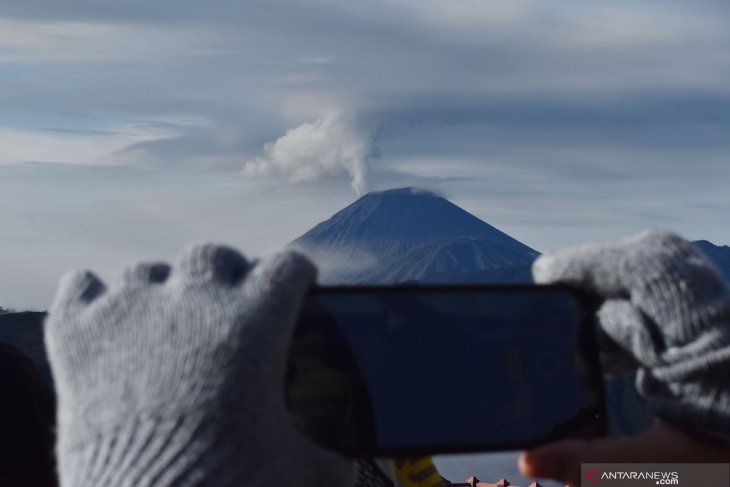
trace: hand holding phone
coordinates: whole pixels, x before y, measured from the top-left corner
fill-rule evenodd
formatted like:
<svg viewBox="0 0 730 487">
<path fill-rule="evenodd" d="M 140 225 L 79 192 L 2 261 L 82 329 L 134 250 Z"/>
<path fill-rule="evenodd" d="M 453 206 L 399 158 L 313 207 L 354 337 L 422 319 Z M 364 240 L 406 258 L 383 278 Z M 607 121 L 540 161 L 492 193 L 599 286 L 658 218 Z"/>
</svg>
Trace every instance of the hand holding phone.
<svg viewBox="0 0 730 487">
<path fill-rule="evenodd" d="M 564 283 L 590 293 L 597 299 L 599 340 L 604 365 L 608 372 L 623 373 L 638 369 L 637 388 L 656 417 L 652 428 L 629 437 L 606 438 L 591 442 L 568 440 L 553 443 L 523 454 L 519 465 L 524 475 L 554 478 L 575 487 L 580 484 L 581 463 L 667 463 L 726 462 L 730 457 L 730 394 L 727 371 L 730 364 L 728 325 L 730 321 L 730 289 L 716 268 L 694 245 L 678 235 L 662 230 L 649 230 L 615 244 L 584 245 L 543 255 L 532 266 L 536 282 L 547 284 Z M 712 485 L 729 485 L 721 481 Z"/>
</svg>

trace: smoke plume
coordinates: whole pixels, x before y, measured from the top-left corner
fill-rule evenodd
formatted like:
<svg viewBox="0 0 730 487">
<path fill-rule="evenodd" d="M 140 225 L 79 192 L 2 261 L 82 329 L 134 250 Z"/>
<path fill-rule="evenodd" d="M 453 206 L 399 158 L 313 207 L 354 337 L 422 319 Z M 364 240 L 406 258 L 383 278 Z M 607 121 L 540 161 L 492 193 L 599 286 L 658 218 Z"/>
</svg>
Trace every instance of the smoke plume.
<svg viewBox="0 0 730 487">
<path fill-rule="evenodd" d="M 246 176 L 268 176 L 281 177 L 293 184 L 317 181 L 325 177 L 348 172 L 352 187 L 359 196 L 365 193 L 368 187 L 368 159 L 379 157 L 380 153 L 374 132 L 366 128 L 351 115 L 339 113 L 329 115 L 291 129 L 273 142 L 265 144 L 262 156 L 246 162 L 243 171 Z"/>
</svg>

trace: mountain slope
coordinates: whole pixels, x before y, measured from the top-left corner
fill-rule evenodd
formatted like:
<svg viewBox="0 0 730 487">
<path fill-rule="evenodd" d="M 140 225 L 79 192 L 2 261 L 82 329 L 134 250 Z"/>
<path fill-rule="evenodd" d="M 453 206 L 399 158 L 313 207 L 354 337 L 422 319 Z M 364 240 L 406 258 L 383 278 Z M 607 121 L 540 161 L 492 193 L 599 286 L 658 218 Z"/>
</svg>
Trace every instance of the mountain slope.
<svg viewBox="0 0 730 487">
<path fill-rule="evenodd" d="M 529 265 L 537 256 L 537 252 L 434 193 L 410 188 L 369 193 L 295 240 L 292 244 L 309 254 L 320 265 L 322 281 L 332 283 L 392 283 L 428 279 L 438 274 L 455 274 L 508 267 Z"/>
<path fill-rule="evenodd" d="M 727 282 L 730 283 L 730 247 L 726 246 L 721 246 L 715 245 L 705 240 L 693 241 L 693 244 L 702 252 L 716 265 Z"/>
<path fill-rule="evenodd" d="M 42 312 L 9 312 L 0 314 L 0 342 L 11 345 L 19 349 L 33 361 L 42 377 L 49 384 L 51 384 L 51 374 L 45 352 L 43 337 L 43 323 L 45 319 L 46 313 Z"/>
<path fill-rule="evenodd" d="M 440 241 L 416 247 L 404 255 L 396 264 L 385 269 L 381 273 L 373 275 L 373 280 L 386 282 L 407 281 L 420 281 L 433 280 L 438 276 L 444 276 L 443 282 L 475 272 L 486 272 L 506 268 L 514 268 L 520 264 L 529 266 L 534 258 L 531 253 L 525 253 L 522 249 L 507 245 L 497 244 L 483 238 L 467 237 L 450 240 Z"/>
</svg>

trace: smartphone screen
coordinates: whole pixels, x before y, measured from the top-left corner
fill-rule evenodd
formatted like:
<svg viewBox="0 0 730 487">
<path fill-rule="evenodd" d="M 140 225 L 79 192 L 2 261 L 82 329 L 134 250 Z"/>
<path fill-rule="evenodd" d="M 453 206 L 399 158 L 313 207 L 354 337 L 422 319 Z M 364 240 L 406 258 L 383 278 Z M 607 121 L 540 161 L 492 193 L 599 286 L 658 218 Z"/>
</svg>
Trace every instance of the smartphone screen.
<svg viewBox="0 0 730 487">
<path fill-rule="evenodd" d="M 297 422 L 306 433 L 327 446 L 354 455 L 389 455 L 524 448 L 561 437 L 600 435 L 605 423 L 601 375 L 593 348 L 590 326 L 581 326 L 582 314 L 574 296 L 564 288 L 528 286 L 442 287 L 378 287 L 318 288 L 305 301 L 291 348 L 287 382 L 287 400 Z"/>
</svg>

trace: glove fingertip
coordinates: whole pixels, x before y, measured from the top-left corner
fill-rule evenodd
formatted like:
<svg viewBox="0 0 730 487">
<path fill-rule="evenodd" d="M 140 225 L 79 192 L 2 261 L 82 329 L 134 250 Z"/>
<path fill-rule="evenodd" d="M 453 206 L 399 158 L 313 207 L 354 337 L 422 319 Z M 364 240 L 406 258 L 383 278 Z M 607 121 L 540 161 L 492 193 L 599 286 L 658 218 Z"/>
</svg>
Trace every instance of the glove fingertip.
<svg viewBox="0 0 730 487">
<path fill-rule="evenodd" d="M 577 253 L 559 252 L 549 254 L 544 254 L 534 261 L 532 267 L 532 272 L 535 283 L 540 284 L 584 284 L 585 279 L 584 262 Z"/>
<path fill-rule="evenodd" d="M 550 284 L 560 280 L 554 271 L 556 267 L 555 258 L 545 253 L 533 262 L 531 270 L 534 281 L 538 284 Z"/>
<path fill-rule="evenodd" d="M 605 297 L 622 296 L 626 294 L 627 290 L 621 268 L 624 259 L 622 251 L 619 247 L 604 245 L 582 245 L 542 256 L 533 263 L 533 275 L 536 283 L 543 284 L 552 284 L 559 283 L 578 288 Z"/>
<path fill-rule="evenodd" d="M 52 306 L 50 310 L 58 310 L 81 305 L 88 305 L 96 299 L 106 291 L 106 287 L 102 281 L 92 272 L 87 270 L 71 271 L 64 275 L 60 280 Z"/>
<path fill-rule="evenodd" d="M 317 269 L 313 262 L 303 254 L 297 251 L 287 249 L 276 253 L 264 259 L 257 264 L 251 277 L 251 284 L 259 288 L 264 288 L 276 294 L 285 294 L 293 297 L 303 296 L 316 280 L 317 274 Z"/>
</svg>

